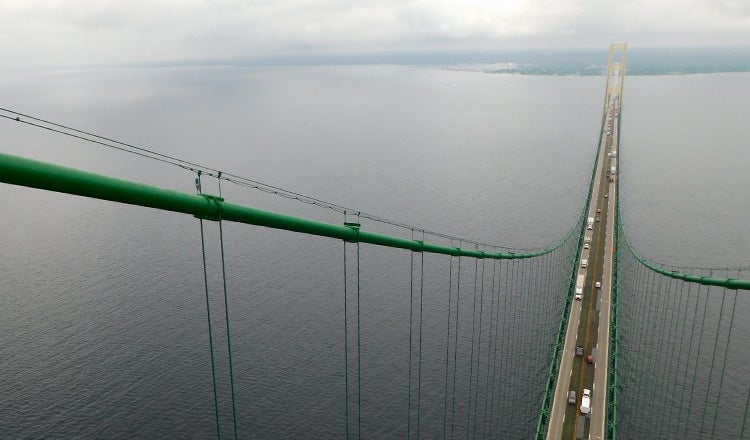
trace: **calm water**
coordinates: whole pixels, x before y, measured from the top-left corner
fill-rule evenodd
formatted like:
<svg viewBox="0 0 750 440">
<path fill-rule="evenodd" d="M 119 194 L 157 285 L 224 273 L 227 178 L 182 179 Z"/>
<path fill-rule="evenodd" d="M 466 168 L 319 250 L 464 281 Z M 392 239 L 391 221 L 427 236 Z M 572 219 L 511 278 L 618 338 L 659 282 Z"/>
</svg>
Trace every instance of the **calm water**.
<svg viewBox="0 0 750 440">
<path fill-rule="evenodd" d="M 91 72 L 59 71 L 0 78 L 4 106 L 101 134 L 411 224 L 510 247 L 535 248 L 555 243 L 574 223 L 581 208 L 596 145 L 604 85 L 603 77 L 514 76 L 448 71 L 425 67 L 360 66 L 356 67 L 115 69 Z M 198 224 L 195 218 L 5 186 L 0 193 L 5 213 L 0 357 L 2 402 L 0 428 L 11 437 L 209 437 L 214 429 Z M 743 148 L 742 95 L 748 75 L 627 78 L 623 126 L 623 186 L 627 225 L 636 245 L 654 259 L 709 265 L 746 265 L 748 200 L 742 164 L 749 161 Z M 335 398 L 341 391 L 341 243 L 229 224 L 224 228 L 241 430 L 263 437 L 341 437 L 343 413 Z M 378 292 L 364 298 L 364 360 L 374 372 L 380 363 L 403 358 L 408 342 L 408 254 L 363 247 L 363 292 Z M 193 191 L 193 174 L 3 120 L 0 141 L 3 151 L 186 191 Z M 221 190 L 228 200 L 335 222 L 343 221 L 342 215 L 226 184 Z M 403 435 L 402 413 L 380 402 L 363 406 L 364 427 L 392 417 L 391 425 L 372 427 L 380 436 Z M 213 310 L 221 310 L 217 230 L 211 224 L 207 237 Z M 396 397 L 404 385 L 374 373 L 368 385 Z M 408 236 L 406 231 L 365 223 L 364 227 Z M 213 317 L 219 343 L 225 330 L 217 311 Z M 226 357 L 218 356 L 218 371 L 225 370 Z M 227 391 L 227 379 L 219 374 L 220 390 Z M 207 181 L 203 189 L 216 193 L 215 183 Z M 227 400 L 222 401 L 221 413 L 227 415 Z"/>
<path fill-rule="evenodd" d="M 745 122 L 750 73 L 705 75 L 633 77 L 626 79 L 621 142 L 622 194 L 625 222 L 635 245 L 644 255 L 657 261 L 675 265 L 706 267 L 750 267 L 750 193 L 750 174 L 744 168 L 750 161 L 750 149 L 746 148 L 750 133 L 750 127 Z"/>
</svg>

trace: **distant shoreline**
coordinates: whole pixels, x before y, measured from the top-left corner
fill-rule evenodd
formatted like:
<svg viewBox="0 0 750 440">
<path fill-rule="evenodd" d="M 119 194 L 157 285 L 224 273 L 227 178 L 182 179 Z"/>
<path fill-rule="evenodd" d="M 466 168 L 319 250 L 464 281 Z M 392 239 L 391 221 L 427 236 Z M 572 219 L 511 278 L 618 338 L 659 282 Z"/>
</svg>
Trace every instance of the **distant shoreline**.
<svg viewBox="0 0 750 440">
<path fill-rule="evenodd" d="M 247 68 L 262 67 L 327 66 L 355 66 L 380 65 L 435 67 L 446 70 L 482 72 L 493 74 L 545 75 L 556 76 L 601 76 L 605 72 L 608 53 L 606 48 L 596 49 L 576 49 L 477 51 L 453 51 L 325 54 L 303 55 L 284 55 L 260 57 L 187 60 L 149 61 L 132 63 L 88 65 L 50 66 L 36 68 L 43 69 L 152 68 L 209 67 Z M 647 48 L 629 47 L 627 73 L 631 76 L 679 75 L 750 72 L 750 46 L 744 47 L 703 48 Z"/>
</svg>

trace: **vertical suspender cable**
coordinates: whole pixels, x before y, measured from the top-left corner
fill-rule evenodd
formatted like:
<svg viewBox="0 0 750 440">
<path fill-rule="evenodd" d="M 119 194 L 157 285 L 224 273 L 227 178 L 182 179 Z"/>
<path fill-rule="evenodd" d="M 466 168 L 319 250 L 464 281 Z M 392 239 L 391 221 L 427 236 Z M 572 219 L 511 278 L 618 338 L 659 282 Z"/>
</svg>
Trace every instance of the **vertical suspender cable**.
<svg viewBox="0 0 750 440">
<path fill-rule="evenodd" d="M 492 373 L 492 386 L 490 409 L 491 418 L 489 434 L 489 438 L 493 438 L 493 432 L 497 427 L 498 414 L 500 411 L 495 407 L 496 401 L 495 395 L 500 393 L 499 387 L 502 382 L 500 379 L 496 382 L 498 363 L 497 364 L 498 350 L 498 346 L 502 341 L 499 335 L 502 328 L 500 326 L 500 296 L 502 292 L 504 298 L 503 317 L 505 318 L 507 313 L 507 298 L 508 270 L 509 262 L 505 263 L 505 288 L 502 288 L 500 282 L 502 275 L 503 265 L 503 261 L 500 261 L 500 267 L 498 270 L 498 291 L 496 327 L 495 332 L 496 336 L 494 344 L 494 351 Z M 507 320 L 503 319 L 503 328 Z M 503 362 L 501 360 L 501 368 Z M 503 332 L 505 335 L 507 332 Z"/>
<path fill-rule="evenodd" d="M 664 396 L 671 395 L 674 400 L 677 393 L 677 384 L 679 381 L 679 374 L 682 356 L 682 351 L 684 343 L 686 320 L 687 322 L 687 314 L 690 303 L 689 287 L 690 283 L 680 282 L 679 294 L 678 316 L 675 322 L 677 323 L 674 330 L 675 335 L 680 335 L 679 344 L 675 338 L 675 345 L 678 347 L 677 354 L 670 356 L 670 363 L 668 367 L 669 374 L 671 378 L 672 366 L 676 361 L 676 366 L 674 367 L 675 373 L 674 385 L 671 391 L 668 388 Z M 670 422 L 665 423 L 665 427 L 668 431 L 673 420 L 672 413 L 677 405 L 669 405 L 669 413 L 665 416 Z M 681 312 L 681 305 L 684 298 L 685 306 L 684 312 Z M 681 328 L 678 332 L 679 323 L 683 323 Z M 665 396 L 664 406 L 667 401 Z M 687 286 L 688 292 L 684 292 Z"/>
<path fill-rule="evenodd" d="M 750 406 L 750 389 L 748 389 L 748 395 L 746 401 L 745 409 L 744 414 L 742 425 L 739 438 L 742 439 L 744 436 L 745 429 L 746 423 L 748 416 L 748 409 Z"/>
<path fill-rule="evenodd" d="M 228 357 L 228 363 L 230 376 L 230 380 L 232 404 L 233 426 L 235 440 L 238 438 L 237 420 L 236 411 L 235 389 L 233 375 L 232 353 L 228 302 L 225 263 L 225 259 L 223 235 L 222 219 L 219 217 L 218 225 L 219 225 L 221 259 L 222 273 L 225 315 L 227 337 Z M 219 197 L 221 197 L 221 171 L 218 174 L 218 181 Z"/>
<path fill-rule="evenodd" d="M 512 345 L 515 335 L 513 329 L 516 314 L 514 307 L 514 303 L 516 295 L 514 295 L 514 285 L 517 280 L 517 260 L 513 259 L 506 266 L 504 297 L 504 330 L 503 351 L 504 355 L 500 369 L 499 383 L 505 385 L 504 392 L 498 389 L 497 409 L 495 409 L 496 419 L 496 434 L 501 428 L 507 431 L 509 427 L 512 416 L 509 411 L 504 411 L 509 406 L 506 401 L 514 402 L 513 398 L 503 400 L 502 396 L 510 396 L 513 390 L 511 378 L 509 376 L 510 371 L 514 368 L 512 361 L 515 357 L 512 352 Z M 505 426 L 500 425 L 504 422 Z M 501 415 L 505 417 L 502 420 Z"/>
<path fill-rule="evenodd" d="M 492 429 L 492 422 L 494 401 L 495 381 L 495 374 L 497 350 L 499 314 L 499 306 L 500 298 L 499 294 L 500 272 L 502 269 L 502 260 L 498 269 L 496 266 L 497 262 L 493 262 L 493 299 L 497 297 L 492 309 L 495 312 L 494 325 L 491 318 L 491 335 L 494 328 L 494 338 L 491 337 L 491 344 L 488 348 L 488 366 L 487 389 L 490 395 L 490 399 L 485 401 L 485 426 L 483 432 L 483 437 L 491 437 Z M 487 426 L 489 423 L 489 434 L 487 434 Z M 494 281 L 497 276 L 497 282 Z"/>
<path fill-rule="evenodd" d="M 419 326 L 418 369 L 418 379 L 417 402 L 417 439 L 420 440 L 420 426 L 421 404 L 421 384 L 422 362 L 422 340 L 423 318 L 423 301 L 424 279 L 424 252 L 420 252 L 421 256 L 420 281 L 420 299 Z M 422 242 L 425 238 L 424 231 L 422 231 Z"/>
<path fill-rule="evenodd" d="M 670 366 L 667 365 L 667 359 L 673 359 L 674 355 L 670 350 L 671 337 L 675 333 L 671 331 L 672 324 L 676 322 L 674 318 L 674 313 L 675 309 L 680 307 L 682 303 L 675 304 L 674 294 L 676 294 L 676 283 L 683 283 L 671 278 L 666 280 L 666 292 L 663 312 L 660 312 L 660 319 L 663 323 L 660 331 L 656 332 L 660 336 L 661 342 L 657 350 L 659 356 L 656 360 L 656 365 L 661 365 L 662 374 L 652 390 L 656 398 L 652 399 L 653 410 L 649 413 L 656 415 L 656 411 L 660 410 L 657 419 L 666 420 L 663 412 L 668 406 L 662 402 L 655 402 L 660 394 L 666 403 L 668 390 L 667 386 L 671 373 Z M 669 423 L 666 421 L 662 423 L 654 426 L 662 427 Z"/>
<path fill-rule="evenodd" d="M 476 324 L 476 307 L 478 284 L 478 259 L 475 258 L 474 284 L 473 299 L 472 327 L 471 340 L 470 368 L 468 400 L 466 422 L 466 437 L 468 440 L 470 429 L 471 411 L 471 407 L 472 399 L 471 401 L 472 391 L 474 366 L 474 340 Z"/>
<path fill-rule="evenodd" d="M 447 421 L 447 411 L 448 389 L 448 371 L 450 363 L 449 360 L 450 333 L 452 293 L 452 277 L 453 257 L 452 254 L 449 258 L 449 282 L 448 289 L 449 293 L 448 298 L 448 307 L 447 328 L 446 339 L 445 362 L 445 372 L 444 395 L 443 433 L 443 439 L 446 439 Z M 453 246 L 453 241 L 451 238 L 451 246 Z"/>
<path fill-rule="evenodd" d="M 724 313 L 724 307 L 726 296 L 726 289 L 723 290 L 719 316 L 717 323 L 716 335 L 713 347 L 712 357 L 709 372 L 709 379 L 706 394 L 705 402 L 703 408 L 703 413 L 701 417 L 701 422 L 699 434 L 702 437 L 705 418 L 713 376 L 714 367 L 721 324 Z"/>
<path fill-rule="evenodd" d="M 204 280 L 205 293 L 207 316 L 211 365 L 213 390 L 217 436 L 219 440 L 221 437 L 218 403 L 214 355 L 210 307 L 208 287 L 206 258 L 203 219 L 199 219 L 201 234 L 201 240 Z M 199 194 L 201 192 L 200 173 L 199 171 L 196 180 L 196 186 Z"/>
<path fill-rule="evenodd" d="M 654 272 L 649 270 L 645 284 L 644 294 L 648 296 L 648 305 L 643 308 L 641 312 L 642 322 L 647 325 L 640 328 L 639 340 L 635 345 L 642 354 L 645 349 L 644 347 L 653 348 L 653 343 L 650 341 L 649 334 L 655 332 L 653 323 L 659 322 L 655 316 L 658 304 L 653 304 L 659 290 L 654 285 L 654 278 L 658 275 Z M 637 364 L 636 370 L 641 373 L 636 377 L 637 383 L 637 396 L 639 400 L 637 418 L 642 419 L 643 408 L 647 406 L 648 400 L 642 401 L 645 397 L 644 389 L 651 390 L 651 384 L 644 384 L 648 379 L 644 373 L 651 370 L 645 366 L 647 361 L 652 357 L 650 351 L 647 355 L 642 355 L 636 360 Z"/>
<path fill-rule="evenodd" d="M 482 258 L 482 272 L 480 280 L 480 305 L 479 328 L 477 347 L 477 373 L 475 397 L 474 404 L 473 427 L 472 437 L 476 439 L 477 422 L 477 418 L 479 398 L 480 363 L 481 355 L 482 328 L 483 318 L 483 304 L 485 269 L 486 260 Z"/>
<path fill-rule="evenodd" d="M 362 414 L 361 405 L 361 318 L 360 295 L 360 243 L 356 242 L 356 264 L 357 298 L 357 360 L 358 364 L 357 367 L 358 381 L 357 379 L 358 387 L 358 439 L 361 439 L 361 412 Z M 359 212 L 357 215 L 357 223 L 360 223 Z"/>
<path fill-rule="evenodd" d="M 488 342 L 487 359 L 487 368 L 485 386 L 484 413 L 482 427 L 483 425 L 482 433 L 482 437 L 486 437 L 486 430 L 488 409 L 490 384 L 490 367 L 492 358 L 493 334 L 493 320 L 495 316 L 494 312 L 495 306 L 495 280 L 497 265 L 497 260 L 493 259 L 491 291 L 490 321 L 489 328 L 490 333 Z"/>
<path fill-rule="evenodd" d="M 690 364 L 691 355 L 692 353 L 693 341 L 695 333 L 696 322 L 698 307 L 700 300 L 700 285 L 698 285 L 698 291 L 695 295 L 695 305 L 693 316 L 690 322 L 690 337 L 688 345 L 688 350 L 686 358 L 684 374 L 683 373 L 682 382 L 683 385 L 680 397 L 677 402 L 680 402 L 679 409 L 677 416 L 677 424 L 679 429 L 685 399 L 685 395 L 687 383 L 687 377 Z M 693 284 L 694 283 L 688 283 L 688 296 L 690 296 Z"/>
<path fill-rule="evenodd" d="M 348 270 L 347 261 L 347 242 L 343 240 L 343 266 L 344 272 L 343 276 L 344 280 L 344 356 L 345 390 L 345 427 L 346 439 L 349 440 L 349 406 L 348 359 L 348 324 L 347 320 L 348 316 L 347 300 L 348 296 L 348 283 L 347 274 Z M 346 224 L 346 211 L 344 214 L 344 221 Z"/>
<path fill-rule="evenodd" d="M 676 321 L 677 323 L 682 322 L 682 329 L 677 333 L 677 325 L 675 328 L 675 334 L 680 334 L 679 349 L 676 356 L 671 356 L 670 364 L 668 368 L 671 376 L 673 361 L 677 363 L 675 367 L 675 376 L 674 385 L 671 392 L 665 393 L 665 400 L 663 405 L 667 405 L 666 395 L 669 393 L 675 401 L 679 402 L 679 400 L 675 399 L 677 392 L 677 384 L 679 380 L 680 363 L 681 363 L 685 332 L 685 327 L 687 320 L 687 314 L 690 303 L 689 289 L 690 283 L 681 282 L 679 295 L 680 297 L 680 305 L 678 305 L 678 313 L 681 308 L 682 299 L 685 299 L 685 308 L 684 313 L 681 314 Z M 660 429 L 660 434 L 664 428 L 670 433 L 671 424 L 674 419 L 672 416 L 673 411 L 677 405 L 669 405 L 670 409 L 665 419 L 669 421 Z M 688 292 L 684 293 L 687 286 Z"/>
<path fill-rule="evenodd" d="M 505 338 L 503 342 L 503 351 L 505 354 L 502 361 L 501 370 L 498 380 L 500 384 L 505 384 L 504 394 L 498 389 L 497 407 L 494 411 L 496 415 L 496 420 L 495 427 L 496 435 L 500 428 L 501 419 L 501 415 L 508 415 L 500 409 L 508 406 L 502 396 L 506 396 L 510 395 L 510 379 L 506 378 L 506 374 L 511 368 L 510 360 L 512 355 L 509 351 L 511 344 L 513 318 L 515 315 L 513 308 L 513 283 L 511 279 L 514 281 L 518 278 L 514 276 L 517 260 L 510 260 L 510 264 L 506 264 L 504 294 L 504 332 Z M 506 422 L 511 418 L 506 417 Z M 505 429 L 509 426 L 506 424 Z"/>
<path fill-rule="evenodd" d="M 719 405 L 721 401 L 721 396 L 723 387 L 724 379 L 724 375 L 726 368 L 727 354 L 728 356 L 731 335 L 735 313 L 737 298 L 737 293 L 736 289 L 734 292 L 735 294 L 732 309 L 727 337 L 723 362 L 721 372 L 719 390 L 717 398 L 717 402 L 714 413 L 714 418 L 711 433 L 711 438 L 714 438 L 714 433 L 716 425 L 716 422 Z M 725 290 L 726 293 L 726 287 Z"/>
<path fill-rule="evenodd" d="M 688 429 L 690 421 L 690 414 L 692 410 L 693 395 L 695 390 L 695 386 L 700 356 L 700 349 L 703 344 L 703 335 L 705 327 L 705 322 L 708 300 L 709 286 L 706 286 L 706 290 L 704 306 L 702 314 L 702 318 L 700 334 L 697 347 L 696 361 L 691 382 L 691 387 L 690 396 L 687 401 L 690 402 L 688 409 L 685 425 L 686 432 L 684 438 L 688 438 Z M 699 295 L 700 293 L 700 286 L 699 287 Z"/>
<path fill-rule="evenodd" d="M 530 367 L 529 362 L 530 330 L 524 327 L 530 320 L 530 314 L 528 308 L 528 292 L 530 283 L 527 264 L 527 260 L 520 261 L 521 273 L 520 299 L 521 302 L 519 311 L 521 314 L 518 327 L 520 338 L 519 354 L 523 363 L 521 367 L 518 371 L 519 380 L 518 384 L 524 387 L 519 390 L 523 393 L 527 392 L 527 387 L 529 386 L 528 375 L 528 371 Z M 517 411 L 518 429 L 520 429 L 522 419 L 521 414 L 526 411 L 519 405 Z"/>
<path fill-rule="evenodd" d="M 452 412 L 451 435 L 452 440 L 453 436 L 455 424 L 455 406 L 457 370 L 458 337 L 459 321 L 460 290 L 461 268 L 461 255 L 458 256 L 457 279 L 456 311 L 456 316 L 454 336 L 455 337 L 454 344 L 453 378 L 452 401 Z M 461 246 L 461 242 L 459 242 L 459 247 Z"/>
<path fill-rule="evenodd" d="M 410 296 L 409 319 L 409 355 L 408 378 L 408 394 L 407 417 L 407 439 L 411 437 L 411 405 L 412 375 L 412 368 L 413 360 L 412 362 L 413 318 L 413 295 L 414 289 L 413 285 L 414 275 L 414 253 L 410 252 Z M 414 231 L 412 228 L 411 233 L 411 240 L 414 240 Z"/>
</svg>

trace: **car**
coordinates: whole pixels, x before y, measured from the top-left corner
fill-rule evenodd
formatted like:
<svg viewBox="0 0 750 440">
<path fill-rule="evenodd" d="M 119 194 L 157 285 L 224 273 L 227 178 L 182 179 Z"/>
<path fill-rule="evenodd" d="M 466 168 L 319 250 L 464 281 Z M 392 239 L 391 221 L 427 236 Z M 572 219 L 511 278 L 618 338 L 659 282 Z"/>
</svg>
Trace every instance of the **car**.
<svg viewBox="0 0 750 440">
<path fill-rule="evenodd" d="M 568 396 L 568 404 L 574 405 L 578 402 L 577 401 L 576 391 L 572 390 L 570 390 Z"/>
<path fill-rule="evenodd" d="M 595 287 L 597 288 L 601 288 L 601 282 L 597 281 L 596 283 L 595 281 Z"/>
<path fill-rule="evenodd" d="M 591 396 L 591 391 L 588 389 L 583 389 L 582 404 L 581 402 L 580 412 L 583 414 L 590 414 L 591 410 L 590 404 Z"/>
<path fill-rule="evenodd" d="M 608 194 L 605 194 L 604 197 L 607 198 L 608 198 Z"/>
<path fill-rule="evenodd" d="M 575 355 L 581 357 L 583 356 L 583 350 L 584 352 L 583 346 L 579 345 L 575 347 Z"/>
<path fill-rule="evenodd" d="M 597 208 L 597 211 L 595 212 L 600 213 L 602 212 L 601 208 Z"/>
<path fill-rule="evenodd" d="M 589 249 L 590 246 L 589 243 L 584 243 L 584 249 Z"/>
<path fill-rule="evenodd" d="M 586 361 L 588 364 L 592 364 L 593 362 L 593 357 L 592 355 L 588 355 L 586 359 Z"/>
</svg>

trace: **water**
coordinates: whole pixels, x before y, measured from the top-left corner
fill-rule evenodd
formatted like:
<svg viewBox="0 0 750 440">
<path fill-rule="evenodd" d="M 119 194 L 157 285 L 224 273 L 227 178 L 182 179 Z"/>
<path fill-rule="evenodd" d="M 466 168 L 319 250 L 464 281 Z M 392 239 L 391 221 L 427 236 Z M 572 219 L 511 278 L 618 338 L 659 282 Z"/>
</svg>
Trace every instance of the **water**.
<svg viewBox="0 0 750 440">
<path fill-rule="evenodd" d="M 717 267 L 750 267 L 750 224 L 746 221 L 750 212 L 750 198 L 747 191 L 750 186 L 750 175 L 744 169 L 744 164 L 750 163 L 750 151 L 746 146 L 746 139 L 750 138 L 750 127 L 743 123 L 746 111 L 746 97 L 750 91 L 749 73 L 725 73 L 708 75 L 633 77 L 626 79 L 624 96 L 620 162 L 624 219 L 635 246 L 643 255 L 654 260 L 678 266 Z"/>
<path fill-rule="evenodd" d="M 737 268 L 749 266 L 747 249 L 750 230 L 746 221 L 750 208 L 747 195 L 748 177 L 742 169 L 750 155 L 741 145 L 750 131 L 741 121 L 743 100 L 737 98 L 748 92 L 748 74 L 722 74 L 709 75 L 634 77 L 626 79 L 621 141 L 620 177 L 625 228 L 637 250 L 649 259 L 674 265 L 679 271 L 707 276 L 750 278 L 750 270 Z M 748 351 L 743 335 L 747 333 L 750 322 L 745 318 L 748 301 L 747 293 L 678 282 L 662 276 L 655 277 L 642 269 L 623 270 L 621 298 L 620 393 L 618 397 L 618 436 L 625 438 L 730 438 L 739 436 L 746 421 Z M 731 270 L 694 270 L 695 267 L 731 267 Z M 627 255 L 622 262 L 631 267 L 635 264 Z"/>
<path fill-rule="evenodd" d="M 441 70 L 431 67 L 314 67 L 256 68 L 215 67 L 42 72 L 0 79 L 5 106 L 160 151 L 418 226 L 512 247 L 537 248 L 556 242 L 576 221 L 588 184 L 601 114 L 604 80 L 598 77 L 515 76 Z M 10 437 L 210 437 L 214 430 L 198 221 L 184 216 L 6 186 L 0 193 L 5 214 L 0 357 L 3 369 L 0 429 Z M 227 223 L 224 228 L 241 432 L 268 438 L 342 437 L 343 419 L 341 404 L 342 278 L 341 243 Z M 363 363 L 370 372 L 365 386 L 401 399 L 405 385 L 382 373 L 389 362 L 403 364 L 408 337 L 409 254 L 363 247 Z M 3 120 L 2 151 L 186 191 L 193 191 L 193 174 Z M 652 163 L 645 143 L 624 133 L 623 160 L 623 174 L 628 223 L 637 244 L 654 243 L 645 255 L 663 258 L 680 241 L 653 240 L 674 229 L 670 216 L 656 222 L 651 206 L 664 206 L 662 198 L 644 205 L 629 201 L 658 196 L 636 171 Z M 681 77 L 628 78 L 623 131 L 652 133 L 648 119 L 634 116 L 649 110 L 648 96 L 680 81 Z M 222 191 L 227 200 L 342 223 L 342 215 L 226 184 Z M 376 436 L 404 435 L 401 403 L 364 402 L 363 423 Z M 210 224 L 207 235 L 214 330 L 218 347 L 224 340 L 217 230 Z M 426 334 L 441 334 L 446 260 L 427 261 L 434 305 L 427 309 Z M 226 355 L 217 354 L 223 422 L 228 418 Z M 703 231 L 712 243 L 733 244 L 732 234 L 748 235 L 731 227 Z M 727 80 L 710 74 L 692 79 L 698 83 L 680 90 L 694 94 Z M 409 236 L 409 232 L 366 221 L 364 228 Z M 204 191 L 217 192 L 215 182 L 204 181 Z M 674 179 L 689 180 L 680 167 Z M 714 257 L 728 252 L 713 246 Z M 427 395 L 441 392 L 433 387 L 423 390 Z M 708 209 L 704 198 L 694 209 Z M 736 88 L 748 77 L 737 75 Z M 683 256 L 696 248 L 678 248 Z M 673 111 L 675 126 L 683 116 Z M 737 119 L 731 130 L 743 130 Z M 707 256 L 707 264 L 723 264 Z M 725 168 L 710 177 L 722 178 Z"/>
</svg>

